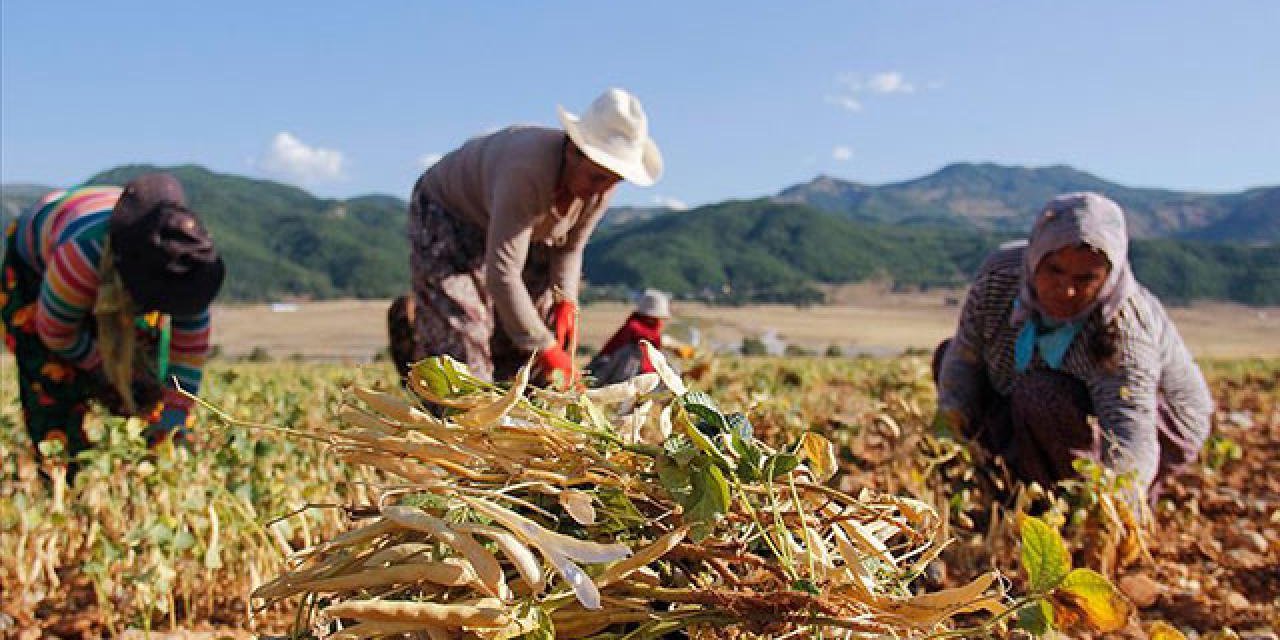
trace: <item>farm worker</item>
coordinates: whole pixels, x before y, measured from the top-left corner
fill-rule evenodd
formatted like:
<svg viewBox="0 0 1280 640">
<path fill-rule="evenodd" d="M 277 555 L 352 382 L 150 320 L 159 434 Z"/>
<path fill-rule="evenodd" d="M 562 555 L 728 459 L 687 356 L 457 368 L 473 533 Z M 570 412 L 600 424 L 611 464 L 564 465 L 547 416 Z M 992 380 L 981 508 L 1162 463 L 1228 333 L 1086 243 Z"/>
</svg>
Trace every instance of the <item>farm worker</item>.
<svg viewBox="0 0 1280 640">
<path fill-rule="evenodd" d="M 182 186 L 168 173 L 146 173 L 123 187 L 89 186 L 51 192 L 11 224 L 6 233 L 0 303 L 7 347 L 16 356 L 23 418 L 33 444 L 57 439 L 71 457 L 88 446 L 82 424 L 90 400 L 96 400 L 113 414 L 143 416 L 150 422 L 144 433 L 151 445 L 168 436 L 184 438 L 191 401 L 176 389 L 197 392 L 209 347 L 210 325 L 209 306 L 223 282 L 225 267 L 197 214 L 187 208 Z"/>
<path fill-rule="evenodd" d="M 605 385 L 624 381 L 642 373 L 654 372 L 654 368 L 647 355 L 640 347 L 640 341 L 647 341 L 658 349 L 662 348 L 664 323 L 670 316 L 670 304 L 668 296 L 659 290 L 647 289 L 637 299 L 635 310 L 605 344 L 587 368 L 598 384 Z"/>
<path fill-rule="evenodd" d="M 1047 485 L 1074 475 L 1073 459 L 1089 458 L 1116 472 L 1136 474 L 1131 503 L 1142 490 L 1154 504 L 1163 482 L 1193 462 L 1208 434 L 1213 402 L 1202 374 L 1160 302 L 1134 279 L 1128 260 L 1126 223 L 1120 206 L 1102 195 L 1087 192 L 1061 195 L 1050 200 L 1036 220 L 1027 244 L 1003 248 L 985 261 L 969 291 L 954 337 L 942 344 L 934 358 L 938 395 L 938 426 L 968 438 L 1005 460 L 1020 480 Z"/>
<path fill-rule="evenodd" d="M 402 368 L 408 359 L 447 354 L 467 364 L 472 373 L 486 379 L 508 379 L 534 354 L 542 382 L 569 382 L 575 377 L 569 348 L 576 343 L 577 303 L 584 249 L 617 184 L 624 179 L 640 186 L 652 185 L 662 174 L 663 162 L 640 101 L 624 89 L 605 90 L 580 117 L 559 108 L 563 130 L 536 126 L 513 126 L 470 140 L 435 163 L 416 182 L 409 206 L 408 227 L 413 298 L 397 302 L 390 315 L 393 357 Z M 403 327 L 411 315 L 414 329 L 412 346 Z"/>
</svg>

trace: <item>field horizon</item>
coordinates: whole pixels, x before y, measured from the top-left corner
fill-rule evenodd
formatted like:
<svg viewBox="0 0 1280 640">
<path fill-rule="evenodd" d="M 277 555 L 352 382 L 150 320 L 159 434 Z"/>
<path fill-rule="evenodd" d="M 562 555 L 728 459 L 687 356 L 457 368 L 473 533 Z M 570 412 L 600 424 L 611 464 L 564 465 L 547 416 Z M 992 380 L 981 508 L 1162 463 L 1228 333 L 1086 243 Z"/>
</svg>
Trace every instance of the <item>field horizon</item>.
<svg viewBox="0 0 1280 640">
<path fill-rule="evenodd" d="M 688 337 L 690 328 L 697 327 L 702 349 L 725 353 L 740 346 L 743 338 L 772 334 L 780 342 L 820 353 L 835 344 L 846 355 L 894 356 L 908 350 L 930 349 L 953 332 L 964 293 L 953 291 L 902 294 L 881 292 L 870 286 L 853 286 L 834 291 L 831 304 L 802 307 L 783 305 L 716 306 L 686 301 L 674 302 L 670 332 L 680 338 Z M 264 304 L 220 305 L 215 308 L 214 341 L 221 357 L 238 358 L 260 348 L 273 358 L 296 358 L 319 361 L 369 361 L 386 346 L 385 312 L 391 301 L 343 299 L 276 306 Z M 1169 307 L 1170 314 L 1195 357 L 1203 358 L 1280 357 L 1280 307 L 1250 307 L 1232 303 L 1204 302 L 1185 307 Z M 583 305 L 581 344 L 595 350 L 622 324 L 632 307 L 618 302 L 598 302 Z"/>
</svg>

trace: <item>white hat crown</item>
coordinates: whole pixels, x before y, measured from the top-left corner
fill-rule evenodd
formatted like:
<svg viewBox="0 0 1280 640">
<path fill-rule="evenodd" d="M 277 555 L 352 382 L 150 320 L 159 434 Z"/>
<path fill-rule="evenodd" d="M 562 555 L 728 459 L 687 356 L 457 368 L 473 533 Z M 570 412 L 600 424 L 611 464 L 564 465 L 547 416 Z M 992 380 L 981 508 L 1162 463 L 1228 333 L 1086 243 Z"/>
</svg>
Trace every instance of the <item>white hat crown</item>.
<svg viewBox="0 0 1280 640">
<path fill-rule="evenodd" d="M 624 89 L 610 88 L 596 98 L 580 117 L 568 113 L 563 107 L 559 108 L 560 118 L 570 138 L 591 160 L 641 187 L 653 184 L 662 173 L 663 162 L 656 145 L 649 136 L 647 116 L 639 100 Z"/>
<path fill-rule="evenodd" d="M 669 296 L 663 292 L 655 289 L 645 289 L 637 299 L 636 308 L 637 312 L 647 316 L 661 318 L 666 318 L 670 317 L 670 307 Z"/>
</svg>

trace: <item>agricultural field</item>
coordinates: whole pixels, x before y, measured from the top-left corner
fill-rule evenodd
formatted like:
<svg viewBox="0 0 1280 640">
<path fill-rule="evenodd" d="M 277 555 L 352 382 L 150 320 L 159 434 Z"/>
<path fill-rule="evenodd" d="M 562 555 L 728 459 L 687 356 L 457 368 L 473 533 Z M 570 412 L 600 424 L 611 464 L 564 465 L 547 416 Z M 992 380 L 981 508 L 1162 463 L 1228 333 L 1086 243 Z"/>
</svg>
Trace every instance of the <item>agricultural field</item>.
<svg viewBox="0 0 1280 640">
<path fill-rule="evenodd" d="M 888 293 L 881 287 L 862 284 L 833 288 L 828 294 L 833 304 L 801 308 L 783 305 L 712 306 L 686 301 L 674 302 L 677 337 L 687 337 L 691 327 L 699 330 L 703 350 L 717 352 L 738 350 L 744 338 L 773 333 L 783 343 L 821 354 L 833 345 L 847 355 L 895 356 L 909 349 L 931 349 L 954 331 L 963 292 L 948 291 L 902 294 Z M 225 357 L 244 357 L 255 351 L 279 359 L 366 362 L 386 347 L 385 315 L 389 300 L 335 300 L 282 305 L 235 305 L 218 308 L 214 341 Z M 1280 308 L 1256 308 L 1226 303 L 1204 302 L 1192 306 L 1169 308 L 1172 317 L 1195 356 L 1212 358 L 1280 357 Z M 598 348 L 624 321 L 632 307 L 617 302 L 597 302 L 582 307 L 582 345 Z"/>
<path fill-rule="evenodd" d="M 338 416 L 356 388 L 393 389 L 390 366 L 280 363 L 216 363 L 208 372 L 204 399 L 226 417 L 202 408 L 197 443 L 190 449 L 145 449 L 136 422 L 93 417 L 89 426 L 98 443 L 72 488 L 42 480 L 19 422 L 11 359 L 0 368 L 0 634 L 22 638 L 157 634 L 285 634 L 306 626 L 312 611 L 300 596 L 266 600 L 248 597 L 293 567 L 285 559 L 331 540 L 376 511 L 377 492 L 390 486 L 386 472 L 342 462 L 337 440 L 320 434 L 341 429 Z M 1058 529 L 1072 551 L 1069 561 L 1110 577 L 1136 611 L 1116 637 L 1156 637 L 1178 628 L 1189 638 L 1274 637 L 1280 592 L 1280 359 L 1204 360 L 1219 406 L 1213 435 L 1195 471 L 1180 479 L 1154 513 L 1155 526 L 1143 532 L 1105 517 L 1114 482 L 1088 469 L 1055 500 L 1033 491 L 1009 492 L 1000 474 L 979 462 L 959 443 L 933 435 L 928 427 L 934 401 L 926 357 L 856 358 L 736 358 L 703 356 L 683 364 L 689 386 L 707 392 L 725 413 L 741 412 L 762 442 L 784 452 L 811 432 L 834 444 L 835 462 L 828 485 L 850 495 L 915 497 L 933 506 L 941 533 L 952 542 L 919 573 L 895 576 L 907 589 L 932 591 L 969 584 L 996 568 L 1012 599 L 1029 591 L 1017 515 L 1032 511 Z"/>
</svg>

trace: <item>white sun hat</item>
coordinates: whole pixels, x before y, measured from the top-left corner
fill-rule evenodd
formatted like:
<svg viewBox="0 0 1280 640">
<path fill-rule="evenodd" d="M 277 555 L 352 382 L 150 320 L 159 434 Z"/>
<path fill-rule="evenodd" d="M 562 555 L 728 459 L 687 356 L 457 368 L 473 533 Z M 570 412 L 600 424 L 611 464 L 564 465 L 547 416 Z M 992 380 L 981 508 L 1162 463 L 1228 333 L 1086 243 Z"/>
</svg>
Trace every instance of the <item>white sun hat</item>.
<svg viewBox="0 0 1280 640">
<path fill-rule="evenodd" d="M 663 161 L 656 143 L 649 137 L 647 118 L 639 100 L 624 89 L 610 88 L 599 96 L 580 117 L 570 113 L 562 106 L 558 106 L 559 117 L 570 139 L 592 161 L 638 186 L 649 186 L 655 183 L 663 172 Z"/>
<path fill-rule="evenodd" d="M 669 296 L 663 292 L 653 289 L 646 289 L 638 298 L 636 304 L 636 311 L 641 314 L 646 316 L 658 318 L 670 318 Z"/>
</svg>

